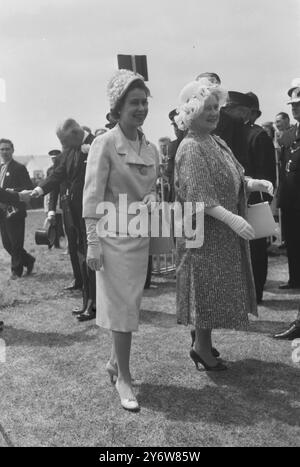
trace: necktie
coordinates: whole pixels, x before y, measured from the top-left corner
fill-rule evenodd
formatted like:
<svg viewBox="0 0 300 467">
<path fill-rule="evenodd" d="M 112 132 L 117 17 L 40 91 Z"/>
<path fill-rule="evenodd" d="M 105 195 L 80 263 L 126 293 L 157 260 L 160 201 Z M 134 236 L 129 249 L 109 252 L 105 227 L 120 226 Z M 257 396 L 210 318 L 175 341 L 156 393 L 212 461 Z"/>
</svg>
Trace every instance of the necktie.
<svg viewBox="0 0 300 467">
<path fill-rule="evenodd" d="M 3 163 L 0 167 L 0 186 L 2 189 L 3 185 L 6 171 L 6 165 L 4 164 Z"/>
</svg>

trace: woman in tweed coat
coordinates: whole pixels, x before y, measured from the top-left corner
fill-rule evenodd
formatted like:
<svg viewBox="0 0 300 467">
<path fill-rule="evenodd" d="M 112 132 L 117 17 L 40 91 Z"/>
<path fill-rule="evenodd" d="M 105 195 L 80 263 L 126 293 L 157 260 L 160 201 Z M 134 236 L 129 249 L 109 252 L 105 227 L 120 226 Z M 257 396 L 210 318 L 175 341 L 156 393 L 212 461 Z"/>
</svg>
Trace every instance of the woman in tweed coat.
<svg viewBox="0 0 300 467">
<path fill-rule="evenodd" d="M 250 260 L 248 240 L 254 238 L 254 231 L 244 218 L 246 209 L 246 191 L 263 191 L 272 192 L 272 183 L 261 180 L 245 179 L 244 171 L 224 141 L 210 133 L 217 127 L 220 106 L 226 98 L 226 92 L 204 79 L 199 81 L 190 83 L 182 90 L 180 97 L 181 103 L 180 112 L 177 121 L 180 128 L 189 130 L 187 135 L 180 145 L 176 155 L 175 170 L 175 187 L 178 200 L 182 205 L 186 202 L 204 202 L 204 243 L 200 248 L 186 249 L 185 237 L 177 239 L 177 313 L 178 323 L 195 325 L 195 349 L 191 349 L 190 355 L 197 367 L 200 362 L 206 370 L 223 370 L 228 368 L 217 360 L 218 352 L 212 347 L 211 334 L 213 328 L 223 328 L 246 329 L 248 322 L 248 312 L 257 315 L 255 291 Z"/>
</svg>

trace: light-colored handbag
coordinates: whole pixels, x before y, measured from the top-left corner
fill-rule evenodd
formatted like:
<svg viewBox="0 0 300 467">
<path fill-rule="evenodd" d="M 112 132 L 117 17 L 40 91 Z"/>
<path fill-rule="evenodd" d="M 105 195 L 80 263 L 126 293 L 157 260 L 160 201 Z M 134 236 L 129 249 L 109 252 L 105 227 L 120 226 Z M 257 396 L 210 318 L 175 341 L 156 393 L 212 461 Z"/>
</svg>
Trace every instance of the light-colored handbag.
<svg viewBox="0 0 300 467">
<path fill-rule="evenodd" d="M 262 202 L 252 205 L 248 205 L 247 219 L 248 223 L 252 226 L 255 232 L 255 239 L 257 239 L 271 236 L 276 235 L 277 231 L 277 225 L 274 219 L 271 208 L 268 202 Z"/>
</svg>

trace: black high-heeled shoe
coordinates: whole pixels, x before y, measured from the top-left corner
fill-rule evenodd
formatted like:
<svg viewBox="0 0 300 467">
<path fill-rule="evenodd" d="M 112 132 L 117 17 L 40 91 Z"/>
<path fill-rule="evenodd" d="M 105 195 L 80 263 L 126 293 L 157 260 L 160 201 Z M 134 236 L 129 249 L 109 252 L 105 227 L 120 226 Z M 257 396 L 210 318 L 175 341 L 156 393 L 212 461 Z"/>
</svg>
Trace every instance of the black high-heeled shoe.
<svg viewBox="0 0 300 467">
<path fill-rule="evenodd" d="M 199 369 L 198 363 L 199 365 L 199 363 L 203 366 L 206 371 L 223 371 L 228 369 L 227 366 L 220 362 L 219 362 L 214 366 L 209 366 L 192 348 L 190 351 L 190 356 L 191 358 L 194 362 L 197 369 L 198 371 Z"/>
<path fill-rule="evenodd" d="M 211 351 L 213 356 L 216 358 L 220 357 L 220 353 L 219 352 L 216 348 L 212 347 Z M 190 333 L 191 334 L 192 344 L 191 342 L 191 346 L 192 348 L 195 342 L 195 331 L 193 328 Z"/>
</svg>

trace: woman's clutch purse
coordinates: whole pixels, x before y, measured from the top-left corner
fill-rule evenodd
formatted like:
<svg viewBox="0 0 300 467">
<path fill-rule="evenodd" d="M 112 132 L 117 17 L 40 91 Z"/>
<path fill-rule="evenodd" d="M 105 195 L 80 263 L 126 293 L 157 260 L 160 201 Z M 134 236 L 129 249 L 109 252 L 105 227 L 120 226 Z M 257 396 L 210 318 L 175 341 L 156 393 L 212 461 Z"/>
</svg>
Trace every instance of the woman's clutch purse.
<svg viewBox="0 0 300 467">
<path fill-rule="evenodd" d="M 262 202 L 257 204 L 249 205 L 248 206 L 247 216 L 246 219 L 253 228 L 255 232 L 255 239 L 257 239 L 271 236 L 276 235 L 277 231 L 277 225 L 274 219 L 270 206 L 268 202 Z"/>
</svg>

